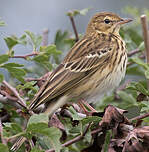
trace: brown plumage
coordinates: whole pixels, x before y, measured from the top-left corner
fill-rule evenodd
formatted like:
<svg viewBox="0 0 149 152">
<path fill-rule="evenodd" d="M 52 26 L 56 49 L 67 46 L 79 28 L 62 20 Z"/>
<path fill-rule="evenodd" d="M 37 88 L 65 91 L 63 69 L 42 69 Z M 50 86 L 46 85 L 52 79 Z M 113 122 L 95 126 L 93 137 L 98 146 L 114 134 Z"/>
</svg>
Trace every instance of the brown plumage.
<svg viewBox="0 0 149 152">
<path fill-rule="evenodd" d="M 118 86 L 122 78 L 124 77 L 126 69 L 127 57 L 125 46 L 125 43 L 122 39 L 119 34 L 120 25 L 127 23 L 131 21 L 131 19 L 121 19 L 118 15 L 108 12 L 104 12 L 95 14 L 89 23 L 84 37 L 75 44 L 70 51 L 66 56 L 63 61 L 52 73 L 49 77 L 47 81 L 41 88 L 29 106 L 29 109 L 33 110 L 37 108 L 40 104 L 45 104 L 45 111 L 49 116 L 54 113 L 56 109 L 63 105 L 67 102 L 73 99 L 77 100 L 84 99 L 89 102 L 95 101 L 98 97 L 111 90 Z M 22 137 L 12 148 L 13 150 L 17 149 L 24 140 Z"/>
</svg>

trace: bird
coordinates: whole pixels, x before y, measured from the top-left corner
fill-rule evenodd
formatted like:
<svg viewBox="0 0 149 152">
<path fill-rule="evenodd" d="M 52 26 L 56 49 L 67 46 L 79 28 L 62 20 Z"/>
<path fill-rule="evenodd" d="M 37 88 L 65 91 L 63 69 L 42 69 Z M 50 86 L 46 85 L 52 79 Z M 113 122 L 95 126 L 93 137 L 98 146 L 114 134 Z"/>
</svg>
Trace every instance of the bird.
<svg viewBox="0 0 149 152">
<path fill-rule="evenodd" d="M 85 33 L 83 37 L 79 41 L 75 43 L 59 66 L 52 72 L 47 80 L 39 90 L 29 105 L 29 109 L 33 111 L 41 105 L 45 105 L 43 112 L 50 116 L 59 108 L 65 104 L 70 101 L 75 101 L 84 100 L 90 103 L 94 102 L 97 99 L 104 94 L 114 89 L 118 86 L 125 75 L 127 62 L 127 52 L 126 45 L 119 33 L 120 28 L 122 24 L 128 23 L 133 20 L 129 18 L 122 18 L 116 14 L 111 12 L 98 12 L 93 16 L 89 22 Z M 14 151 L 19 148 L 21 144 L 26 140 L 22 137 L 13 145 L 14 146 L 10 149 Z"/>
</svg>

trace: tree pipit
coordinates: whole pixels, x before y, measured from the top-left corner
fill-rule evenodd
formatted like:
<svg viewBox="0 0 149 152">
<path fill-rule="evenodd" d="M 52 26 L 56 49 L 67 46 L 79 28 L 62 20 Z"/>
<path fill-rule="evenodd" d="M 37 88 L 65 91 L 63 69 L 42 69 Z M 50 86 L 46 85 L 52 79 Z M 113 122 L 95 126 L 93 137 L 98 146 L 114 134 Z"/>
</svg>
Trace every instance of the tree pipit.
<svg viewBox="0 0 149 152">
<path fill-rule="evenodd" d="M 83 38 L 78 41 L 71 49 L 64 59 L 62 63 L 55 69 L 49 77 L 47 81 L 41 88 L 30 104 L 29 109 L 33 110 L 42 104 L 45 104 L 44 112 L 48 114 L 49 116 L 55 112 L 58 108 L 62 106 L 67 102 L 73 100 L 80 100 L 82 99 L 88 102 L 92 102 L 99 98 L 102 95 L 118 86 L 122 79 L 125 75 L 127 60 L 127 55 L 126 50 L 125 43 L 119 34 L 120 26 L 133 20 L 130 19 L 124 19 L 113 13 L 109 12 L 102 12 L 94 15 L 91 19 L 87 27 L 86 32 Z M 12 148 L 12 150 L 16 150 L 24 142 L 24 138 L 21 138 Z"/>
</svg>

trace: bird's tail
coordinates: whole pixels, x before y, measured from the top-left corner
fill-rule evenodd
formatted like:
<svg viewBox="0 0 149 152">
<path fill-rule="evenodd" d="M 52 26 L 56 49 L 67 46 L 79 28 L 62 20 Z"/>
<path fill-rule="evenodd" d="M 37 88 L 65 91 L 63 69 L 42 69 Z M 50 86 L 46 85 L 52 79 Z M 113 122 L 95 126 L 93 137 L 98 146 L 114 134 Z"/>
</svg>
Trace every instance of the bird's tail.
<svg viewBox="0 0 149 152">
<path fill-rule="evenodd" d="M 62 96 L 61 98 L 56 101 L 52 102 L 49 103 L 44 112 L 46 114 L 50 117 L 57 109 L 61 107 L 65 104 L 66 104 L 68 97 L 69 96 Z M 20 137 L 14 144 L 11 149 L 13 151 L 17 151 L 24 142 L 25 142 L 26 138 L 24 137 Z"/>
<path fill-rule="evenodd" d="M 17 141 L 15 143 L 11 148 L 10 150 L 15 151 L 17 151 L 25 141 L 26 139 L 26 138 L 22 136 L 23 137 L 19 137 Z"/>
</svg>

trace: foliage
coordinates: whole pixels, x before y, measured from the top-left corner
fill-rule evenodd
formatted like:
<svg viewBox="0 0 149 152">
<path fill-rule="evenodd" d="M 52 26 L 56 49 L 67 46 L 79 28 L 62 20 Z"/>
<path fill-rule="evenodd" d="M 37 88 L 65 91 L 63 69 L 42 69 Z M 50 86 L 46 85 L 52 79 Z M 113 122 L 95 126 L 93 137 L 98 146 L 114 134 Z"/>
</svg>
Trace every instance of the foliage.
<svg viewBox="0 0 149 152">
<path fill-rule="evenodd" d="M 16 110 L 18 108 L 8 104 L 3 104 L 2 101 L 0 114 L 3 125 L 1 132 L 1 136 L 0 151 L 8 151 L 12 145 L 13 141 L 12 139 L 24 135 L 29 143 L 32 152 L 41 152 L 49 149 L 54 148 L 56 152 L 60 152 L 61 148 L 65 152 L 71 151 L 72 152 L 76 152 L 86 148 L 88 144 L 93 144 L 91 131 L 97 128 L 102 119 L 98 116 L 93 116 L 81 117 L 76 109 L 71 106 L 67 109 L 71 117 L 63 117 L 59 115 L 55 118 L 56 124 L 52 125 L 49 122 L 49 118 L 44 114 L 35 114 L 30 117 L 27 124 L 26 130 L 22 129 L 28 118 L 26 118 L 26 109 Z M 47 72 L 52 71 L 60 62 L 65 53 L 74 45 L 75 39 L 70 35 L 68 31 L 64 31 L 58 30 L 55 37 L 54 43 L 47 46 L 41 46 L 42 39 L 42 35 L 37 35 L 27 30 L 22 36 L 18 37 L 14 35 L 3 38 L 8 48 L 7 54 L 0 54 L 0 70 L 4 69 L 8 72 L 9 76 L 8 80 L 3 73 L 0 73 L 0 95 L 7 97 L 10 101 L 8 102 L 16 102 L 16 95 L 11 89 L 4 85 L 3 81 L 13 82 L 12 84 L 26 103 L 28 105 L 35 94 L 47 78 Z M 127 45 L 128 51 L 128 55 L 133 50 L 138 49 L 141 51 L 129 57 L 128 62 L 131 64 L 127 66 L 127 71 L 125 81 L 124 79 L 121 85 L 125 87 L 119 88 L 109 95 L 105 95 L 101 100 L 94 105 L 95 109 L 102 113 L 105 107 L 110 104 L 128 111 L 127 117 L 130 118 L 149 112 L 149 105 L 148 103 L 149 91 L 147 87 L 147 79 L 149 79 L 149 64 L 146 63 L 144 57 L 144 44 L 142 36 L 141 27 L 139 20 L 136 23 L 123 28 L 120 33 Z M 15 48 L 17 45 L 32 46 L 32 51 L 30 54 L 17 56 L 15 52 Z M 111 130 L 106 132 L 103 146 L 103 151 L 107 151 L 112 134 Z M 78 136 L 82 136 L 84 140 L 75 143 L 66 148 L 61 145 L 66 142 Z M 136 8 L 127 7 L 125 10 L 134 17 L 139 19 L 140 11 Z M 67 13 L 67 15 L 73 17 L 77 15 L 85 15 L 89 9 L 79 10 L 81 11 L 76 10 Z M 19 64 L 18 58 L 25 60 L 32 65 L 32 69 L 30 69 L 24 64 Z M 141 125 L 149 125 L 149 119 L 145 118 Z M 36 139 L 36 144 L 34 147 L 30 144 L 32 139 Z M 27 78 L 32 75 L 39 78 L 37 81 L 35 77 L 29 81 Z M 26 147 L 24 144 L 19 151 L 24 152 Z M 5 26 L 4 22 L 0 20 L 0 26 Z M 90 127 L 85 133 L 84 131 L 88 126 L 90 123 Z M 149 13 L 145 8 L 144 11 L 148 16 Z M 129 79 L 130 83 L 124 86 Z M 6 120 L 3 118 L 9 115 Z M 7 144 L 1 140 L 6 140 Z M 42 72 L 42 77 L 40 77 Z"/>
</svg>

